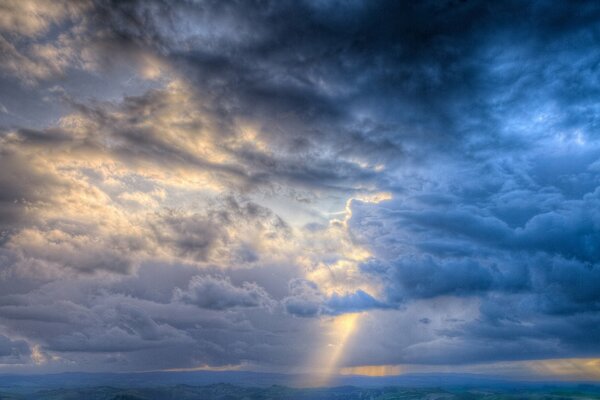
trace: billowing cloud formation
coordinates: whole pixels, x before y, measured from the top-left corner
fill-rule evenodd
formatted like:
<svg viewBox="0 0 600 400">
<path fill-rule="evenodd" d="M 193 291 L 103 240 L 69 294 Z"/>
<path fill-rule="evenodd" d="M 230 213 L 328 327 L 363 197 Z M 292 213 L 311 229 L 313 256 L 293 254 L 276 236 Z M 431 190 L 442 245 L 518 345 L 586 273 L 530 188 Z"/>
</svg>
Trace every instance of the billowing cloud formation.
<svg viewBox="0 0 600 400">
<path fill-rule="evenodd" d="M 210 276 L 204 277 L 200 276 L 196 276 L 191 279 L 187 290 L 176 289 L 174 296 L 176 300 L 195 305 L 202 308 L 221 310 L 236 307 L 251 307 L 268 306 L 271 300 L 268 294 L 258 285 L 246 282 L 240 287 L 233 286 L 228 279 L 218 278 Z"/>
<path fill-rule="evenodd" d="M 360 312 L 372 309 L 382 309 L 389 308 L 392 306 L 377 300 L 363 290 L 359 289 L 353 293 L 344 293 L 342 294 L 334 293 L 329 297 L 320 291 L 316 283 L 302 279 L 297 279 L 290 282 L 290 290 L 291 296 L 284 298 L 282 302 L 287 312 L 293 315 L 304 317 L 314 317 L 320 315 L 334 315 L 346 313 Z"/>
<path fill-rule="evenodd" d="M 600 310 L 600 151 L 597 135 L 598 5 L 590 1 L 576 4 L 463 1 L 406 3 L 357 1 L 342 5 L 327 1 L 220 2 L 84 1 L 71 2 L 6 1 L 0 7 L 0 301 L 0 364 L 11 370 L 127 370 L 229 366 L 293 371 L 336 339 L 340 314 L 361 313 L 339 358 L 340 367 L 410 364 L 450 365 L 558 358 L 597 357 Z"/>
</svg>

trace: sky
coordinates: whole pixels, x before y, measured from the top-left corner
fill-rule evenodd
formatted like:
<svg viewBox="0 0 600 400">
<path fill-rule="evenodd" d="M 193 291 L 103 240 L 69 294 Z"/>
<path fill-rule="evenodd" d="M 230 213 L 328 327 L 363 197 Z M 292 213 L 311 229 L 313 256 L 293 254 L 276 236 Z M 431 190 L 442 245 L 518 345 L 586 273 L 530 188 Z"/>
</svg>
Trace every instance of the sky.
<svg viewBox="0 0 600 400">
<path fill-rule="evenodd" d="M 411 372 L 473 372 L 515 377 L 600 380 L 600 5 L 596 2 L 526 1 L 363 1 L 293 0 L 203 1 L 1 0 L 0 9 L 0 372 L 239 370 L 308 374 L 313 384 L 324 384 L 335 374 L 390 375 Z"/>
</svg>

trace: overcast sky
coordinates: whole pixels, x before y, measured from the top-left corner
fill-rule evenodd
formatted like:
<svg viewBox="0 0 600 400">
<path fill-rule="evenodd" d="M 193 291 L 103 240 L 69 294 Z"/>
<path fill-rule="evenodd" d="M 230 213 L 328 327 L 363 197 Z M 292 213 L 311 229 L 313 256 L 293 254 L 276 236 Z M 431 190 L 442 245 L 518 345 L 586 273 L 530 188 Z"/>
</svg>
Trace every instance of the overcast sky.
<svg viewBox="0 0 600 400">
<path fill-rule="evenodd" d="M 375 1 L 86 1 L 2 0 L 0 8 L 0 372 L 129 371 L 180 369 L 233 369 L 286 372 L 382 374 L 417 371 L 460 371 L 523 376 L 600 379 L 600 6 L 597 2 Z"/>
</svg>

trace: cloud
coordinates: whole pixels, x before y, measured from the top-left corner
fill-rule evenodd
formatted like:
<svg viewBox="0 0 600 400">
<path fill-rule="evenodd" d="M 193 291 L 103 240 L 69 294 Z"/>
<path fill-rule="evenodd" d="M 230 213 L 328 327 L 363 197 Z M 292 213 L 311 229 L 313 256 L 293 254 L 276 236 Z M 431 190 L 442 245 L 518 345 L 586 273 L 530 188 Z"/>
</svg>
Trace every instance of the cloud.
<svg viewBox="0 0 600 400">
<path fill-rule="evenodd" d="M 291 296 L 285 298 L 283 301 L 285 308 L 288 313 L 302 317 L 311 317 L 319 315 L 324 311 L 323 309 L 324 295 L 319 290 L 317 285 L 313 282 L 305 280 L 295 280 L 290 283 L 290 288 Z"/>
<path fill-rule="evenodd" d="M 0 360 L 5 364 L 17 364 L 22 363 L 24 359 L 28 358 L 31 353 L 30 347 L 26 341 L 22 340 L 13 340 L 6 336 L 0 334 Z"/>
<path fill-rule="evenodd" d="M 180 256 L 205 261 L 211 256 L 217 241 L 225 233 L 212 221 L 199 215 L 194 215 L 188 216 L 182 215 L 178 215 L 174 212 L 170 212 L 161 217 L 154 228 L 159 243 L 174 249 L 176 254 Z"/>
<path fill-rule="evenodd" d="M 212 276 L 196 276 L 191 279 L 187 289 L 176 289 L 174 293 L 174 300 L 195 305 L 202 308 L 220 310 L 240 307 L 272 307 L 273 301 L 264 289 L 254 283 L 245 282 L 240 286 L 235 286 L 226 278 L 220 278 Z"/>
<path fill-rule="evenodd" d="M 328 296 L 321 292 L 319 288 L 314 282 L 302 279 L 297 279 L 290 282 L 289 287 L 292 296 L 285 297 L 282 301 L 285 308 L 288 313 L 299 317 L 315 317 L 325 315 L 336 315 L 348 313 L 354 313 L 377 309 L 395 308 L 390 304 L 383 303 L 361 289 L 355 291 L 342 294 L 334 293 Z"/>
<path fill-rule="evenodd" d="M 2 3 L 0 22 L 0 49 L 5 56 L 0 63 L 0 70 L 11 76 L 15 76 L 25 83 L 31 86 L 42 80 L 53 79 L 63 76 L 69 66 L 82 66 L 82 61 L 78 55 L 81 44 L 76 33 L 77 29 L 71 29 L 65 25 L 81 23 L 83 16 L 90 7 L 90 3 L 86 1 L 59 1 L 51 3 L 26 0 L 22 1 L 10 1 Z M 58 25 L 60 33 L 54 40 L 47 40 L 43 35 Z"/>
<path fill-rule="evenodd" d="M 2 324 L 28 337 L 47 357 L 46 368 L 69 368 L 76 359 L 80 369 L 93 371 L 114 368 L 109 360 L 119 359 L 119 368 L 126 370 L 161 368 L 193 367 L 199 364 L 218 365 L 256 364 L 287 365 L 302 358 L 310 344 L 290 346 L 306 334 L 313 335 L 318 334 L 305 322 L 301 323 L 281 312 L 265 289 L 256 283 L 233 284 L 230 278 L 224 276 L 208 275 L 199 276 L 196 268 L 175 265 L 163 266 L 142 266 L 138 275 L 121 276 L 110 281 L 88 276 L 52 281 L 20 293 L 4 294 L 0 306 L 0 317 Z M 26 366 L 30 361 L 25 357 L 18 362 Z M 265 276 L 278 271 L 273 267 Z"/>
<path fill-rule="evenodd" d="M 51 25 L 62 22 L 66 18 L 73 17 L 87 6 L 85 1 L 77 1 L 73 2 L 65 1 L 59 1 L 50 3 L 31 0 L 18 1 L 16 0 L 8 0 L 2 4 L 1 8 L 0 26 L 0 30 L 9 33 L 27 36 L 37 36 L 44 33 L 49 29 Z"/>
<path fill-rule="evenodd" d="M 2 194 L 0 196 L 0 223 L 4 231 L 18 226 L 22 222 L 26 212 L 27 204 L 31 207 L 44 201 L 53 195 L 61 184 L 60 179 L 50 174 L 38 165 L 26 162 L 28 158 L 17 152 L 7 149 L 2 152 L 2 157 L 0 157 L 0 182 L 3 188 Z"/>
<path fill-rule="evenodd" d="M 358 312 L 375 309 L 379 309 L 394 308 L 394 306 L 383 303 L 364 291 L 359 289 L 356 292 L 343 295 L 333 294 L 327 301 L 327 308 L 330 309 L 332 314 L 340 314 Z"/>
<path fill-rule="evenodd" d="M 428 256 L 422 259 L 403 259 L 393 265 L 394 280 L 398 282 L 398 286 L 389 289 L 389 295 L 401 301 L 405 297 L 411 299 L 433 297 L 447 295 L 459 296 L 464 295 L 474 295 L 485 292 L 491 289 L 493 278 L 490 270 L 469 260 L 458 262 L 451 261 L 440 264 Z"/>
<path fill-rule="evenodd" d="M 598 202 L 596 189 L 577 191 L 562 186 L 563 175 L 577 176 L 585 172 L 594 157 L 578 165 L 564 165 L 564 170 L 550 176 L 538 174 L 538 163 L 576 149 L 565 149 L 551 156 L 529 152 L 527 165 L 508 169 L 501 159 L 492 168 L 484 167 L 488 174 L 478 171 L 477 192 L 473 192 L 471 172 L 461 168 L 435 180 L 445 187 L 445 196 L 432 197 L 421 189 L 408 191 L 398 200 L 368 207 L 360 203 L 352 204 L 351 231 L 358 241 L 369 248 L 373 257 L 362 264 L 363 273 L 384 279 L 387 302 L 402 304 L 410 308 L 422 299 L 465 297 L 478 304 L 478 316 L 437 330 L 436 338 L 409 347 L 410 351 L 400 358 L 406 362 L 460 363 L 553 357 L 579 356 L 597 351 L 596 346 L 586 338 L 597 316 L 597 286 L 598 258 L 592 245 L 599 230 L 594 224 Z M 468 347 L 470 351 L 466 354 L 459 349 Z M 586 150 L 595 153 L 596 149 L 591 147 Z"/>
</svg>

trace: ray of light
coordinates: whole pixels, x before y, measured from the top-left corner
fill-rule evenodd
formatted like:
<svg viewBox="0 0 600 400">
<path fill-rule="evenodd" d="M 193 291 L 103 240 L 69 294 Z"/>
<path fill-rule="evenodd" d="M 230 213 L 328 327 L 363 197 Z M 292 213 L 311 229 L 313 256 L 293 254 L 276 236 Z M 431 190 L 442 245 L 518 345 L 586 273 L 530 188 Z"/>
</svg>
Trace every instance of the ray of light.
<svg viewBox="0 0 600 400">
<path fill-rule="evenodd" d="M 333 333 L 334 343 L 328 343 L 326 348 L 317 358 L 312 364 L 311 368 L 313 372 L 310 374 L 310 378 L 308 382 L 304 382 L 303 386 L 326 386 L 331 380 L 333 376 L 338 370 L 338 364 L 343 354 L 349 339 L 356 328 L 360 315 L 358 312 L 353 314 L 346 314 L 336 317 L 333 322 Z"/>
</svg>

